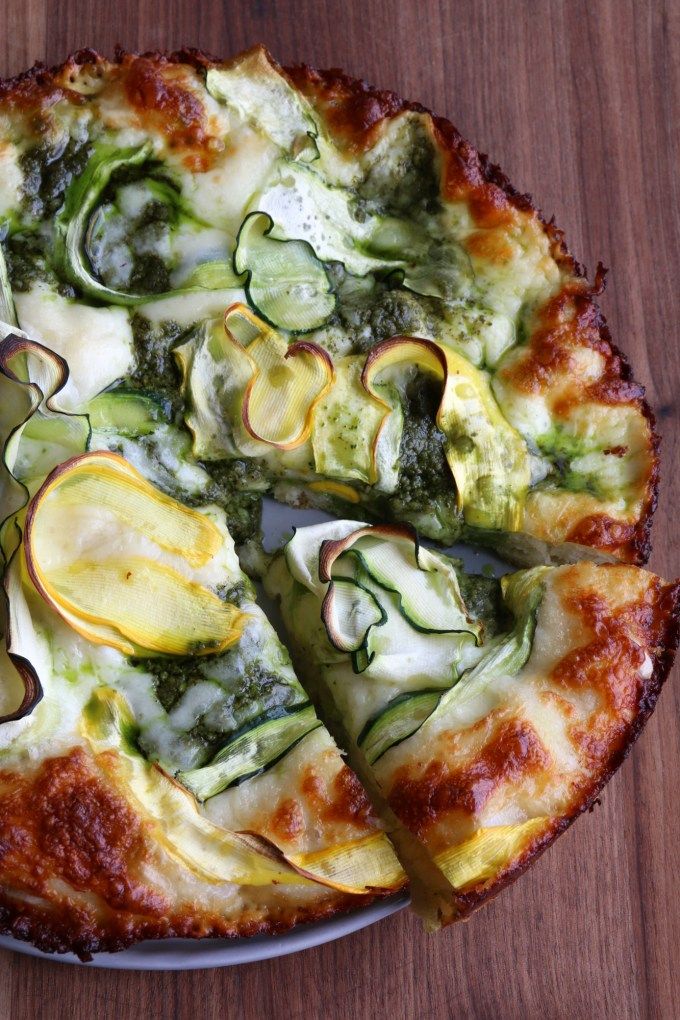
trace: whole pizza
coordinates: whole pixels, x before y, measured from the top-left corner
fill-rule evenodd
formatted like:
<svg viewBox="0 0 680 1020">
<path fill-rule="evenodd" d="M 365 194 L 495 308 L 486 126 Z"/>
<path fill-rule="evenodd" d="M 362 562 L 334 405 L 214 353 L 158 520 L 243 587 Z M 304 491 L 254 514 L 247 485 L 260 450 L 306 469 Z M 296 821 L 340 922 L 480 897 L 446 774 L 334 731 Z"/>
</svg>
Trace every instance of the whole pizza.
<svg viewBox="0 0 680 1020">
<path fill-rule="evenodd" d="M 226 63 L 197 53 L 102 56 L 83 50 L 52 71 L 41 66 L 0 84 L 0 535 L 5 603 L 0 675 L 0 930 L 51 952 L 117 951 L 144 939 L 273 934 L 410 889 L 412 905 L 431 929 L 464 917 L 527 867 L 594 799 L 628 751 L 654 706 L 677 645 L 680 587 L 645 571 L 659 474 L 653 415 L 594 302 L 605 281 L 601 267 L 590 284 L 555 227 L 444 119 L 336 71 L 281 67 L 259 46 Z M 261 510 L 264 497 L 325 512 L 325 522 L 292 531 L 281 550 L 262 547 Z M 470 574 L 445 550 L 459 542 L 488 547 L 513 566 L 502 577 Z M 261 606 L 279 599 L 284 628 L 279 636 Z"/>
</svg>

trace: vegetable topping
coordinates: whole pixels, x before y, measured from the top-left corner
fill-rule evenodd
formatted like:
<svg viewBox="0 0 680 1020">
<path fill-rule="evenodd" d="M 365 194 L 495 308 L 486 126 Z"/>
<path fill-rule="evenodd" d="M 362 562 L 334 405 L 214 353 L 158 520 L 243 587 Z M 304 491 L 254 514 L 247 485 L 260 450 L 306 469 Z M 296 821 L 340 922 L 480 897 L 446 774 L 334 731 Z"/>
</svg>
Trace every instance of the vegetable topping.
<svg viewBox="0 0 680 1020">
<path fill-rule="evenodd" d="M 123 457 L 103 452 L 82 455 L 62 464 L 51 473 L 27 508 L 24 548 L 27 571 L 40 596 L 76 630 L 94 643 L 108 644 L 129 655 L 147 651 L 170 654 L 203 654 L 222 650 L 239 638 L 243 622 L 238 609 L 181 570 L 160 561 L 161 549 L 194 568 L 206 565 L 222 546 L 219 529 L 205 516 L 156 491 Z M 120 552 L 101 556 L 96 544 L 87 544 L 64 525 L 75 518 L 79 527 L 91 528 L 95 537 L 101 533 L 100 513 L 106 513 L 108 526 L 120 533 Z M 151 547 L 150 551 L 141 543 L 142 554 L 135 552 L 131 535 L 141 536 Z M 54 540 L 56 533 L 63 537 L 56 550 Z"/>
</svg>

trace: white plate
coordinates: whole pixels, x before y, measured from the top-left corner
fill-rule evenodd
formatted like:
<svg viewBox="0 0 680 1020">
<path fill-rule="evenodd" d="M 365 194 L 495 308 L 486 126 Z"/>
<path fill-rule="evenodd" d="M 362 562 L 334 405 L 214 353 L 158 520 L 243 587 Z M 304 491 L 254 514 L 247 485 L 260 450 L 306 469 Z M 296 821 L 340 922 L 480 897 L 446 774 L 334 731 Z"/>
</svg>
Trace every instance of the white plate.
<svg viewBox="0 0 680 1020">
<path fill-rule="evenodd" d="M 186 940 L 176 939 L 145 942 L 117 954 L 100 954 L 86 966 L 103 968 L 132 970 L 184 970 L 220 967 L 256 962 L 308 949 L 348 935 L 379 921 L 404 908 L 408 902 L 408 897 L 401 895 L 327 921 L 303 925 L 284 935 L 238 939 Z M 316 510 L 295 510 L 266 499 L 264 503 L 263 526 L 266 548 L 273 550 L 292 534 L 292 527 L 302 527 L 332 518 Z M 492 554 L 457 545 L 451 552 L 460 558 L 468 571 L 477 572 L 489 567 L 498 575 L 507 571 L 509 567 Z M 80 964 L 78 958 L 72 954 L 60 955 L 44 954 L 32 946 L 9 937 L 0 936 L 0 947 L 57 962 Z M 260 602 L 275 627 L 282 633 L 278 607 L 260 591 Z"/>
</svg>

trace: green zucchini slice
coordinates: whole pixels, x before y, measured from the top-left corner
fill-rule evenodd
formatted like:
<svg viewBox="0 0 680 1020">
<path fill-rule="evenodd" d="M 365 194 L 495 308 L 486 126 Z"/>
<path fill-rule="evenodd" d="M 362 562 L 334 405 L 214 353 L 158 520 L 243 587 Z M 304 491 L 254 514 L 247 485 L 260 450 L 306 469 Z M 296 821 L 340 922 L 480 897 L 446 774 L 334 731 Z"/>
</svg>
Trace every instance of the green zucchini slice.
<svg viewBox="0 0 680 1020">
<path fill-rule="evenodd" d="M 182 293 L 193 290 L 208 290 L 237 289 L 242 286 L 242 278 L 235 274 L 232 261 L 215 260 L 198 264 L 184 282 L 181 288 Z M 155 296 L 151 295 L 149 300 L 153 300 Z"/>
<path fill-rule="evenodd" d="M 543 594 L 543 577 L 550 567 L 540 566 L 531 569 L 504 576 L 501 581 L 504 602 L 515 618 L 515 626 L 510 634 L 502 638 L 472 670 L 461 678 L 466 682 L 471 682 L 483 676 L 488 679 L 501 675 L 516 675 L 528 659 L 532 648 L 538 610 Z"/>
<path fill-rule="evenodd" d="M 144 394 L 122 389 L 102 392 L 92 399 L 87 406 L 86 411 L 93 429 L 108 432 L 114 432 L 122 436 L 131 437 L 153 434 L 159 424 L 166 422 L 167 418 L 161 406 L 150 397 Z"/>
<path fill-rule="evenodd" d="M 360 528 L 340 540 L 322 542 L 319 555 L 319 576 L 322 581 L 336 581 L 333 577 L 333 567 L 339 557 L 349 552 L 355 556 L 372 579 L 382 588 L 395 594 L 402 614 L 416 630 L 434 633 L 467 632 L 473 634 L 477 643 L 481 640 L 482 626 L 480 622 L 471 620 L 461 594 L 455 570 L 445 559 L 420 546 L 415 531 L 408 525 L 377 525 Z"/>
<path fill-rule="evenodd" d="M 315 468 L 318 474 L 325 478 L 345 481 L 354 480 L 374 486 L 378 491 L 393 492 L 397 486 L 399 470 L 399 455 L 403 426 L 403 414 L 398 392 L 395 387 L 384 383 L 379 389 L 380 399 L 367 393 L 361 382 L 362 356 L 349 356 L 334 360 L 335 380 L 333 385 L 316 406 L 311 437 Z"/>
<path fill-rule="evenodd" d="M 336 302 L 326 270 L 305 241 L 280 241 L 270 236 L 275 223 L 268 214 L 256 210 L 245 218 L 239 231 L 234 258 L 234 269 L 237 274 L 247 274 L 245 288 L 249 303 L 270 325 L 297 333 L 303 333 L 321 327 L 333 313 Z"/>
<path fill-rule="evenodd" d="M 133 295 L 111 289 L 98 280 L 94 274 L 86 251 L 88 234 L 100 224 L 95 214 L 98 201 L 115 172 L 123 168 L 138 168 L 149 159 L 152 149 L 151 143 L 147 142 L 140 146 L 119 148 L 108 145 L 100 146 L 89 161 L 83 173 L 73 181 L 67 189 L 63 206 L 55 220 L 54 259 L 56 268 L 63 276 L 89 296 L 111 304 L 131 305 L 148 300 L 148 296 Z"/>
<path fill-rule="evenodd" d="M 362 382 L 368 392 L 375 395 L 375 383 L 382 372 L 389 368 L 402 367 L 410 371 L 414 365 L 435 375 L 444 385 L 436 420 L 446 439 L 445 453 L 456 485 L 458 505 L 469 527 L 491 530 L 518 531 L 522 526 L 525 502 L 531 479 L 529 451 L 524 439 L 505 418 L 496 400 L 487 375 L 451 348 L 426 339 L 396 336 L 380 342 L 370 350 L 363 369 Z"/>
<path fill-rule="evenodd" d="M 98 146 L 81 175 L 72 181 L 66 192 L 63 206 L 55 219 L 54 264 L 57 271 L 89 297 L 106 303 L 131 307 L 161 300 L 171 295 L 227 288 L 237 288 L 241 285 L 228 262 L 213 260 L 197 266 L 181 287 L 159 293 L 141 294 L 118 290 L 107 286 L 95 275 L 90 255 L 94 241 L 106 227 L 106 217 L 98 205 L 104 191 L 115 173 L 123 169 L 139 168 L 152 157 L 152 145 L 148 142 L 136 147 L 119 148 L 109 145 Z M 181 208 L 181 199 L 171 186 L 161 181 L 148 182 L 159 199 Z"/>
<path fill-rule="evenodd" d="M 237 785 L 260 774 L 274 765 L 293 749 L 306 736 L 321 725 L 310 702 L 305 702 L 287 711 L 284 715 L 262 719 L 235 734 L 207 766 L 178 773 L 176 778 L 203 803 L 232 786 Z"/>
<path fill-rule="evenodd" d="M 363 672 L 371 662 L 373 655 L 369 649 L 369 638 L 373 627 L 383 625 L 387 620 L 387 614 L 372 592 L 356 580 L 349 578 L 337 578 L 330 584 L 322 604 L 321 615 L 329 640 L 334 647 L 340 651 L 352 653 L 352 665 L 355 673 Z"/>
<path fill-rule="evenodd" d="M 414 544 L 374 541 L 368 538 L 352 551 L 372 578 L 384 588 L 398 595 L 400 611 L 415 629 L 425 632 L 446 633 L 470 629 L 470 622 L 453 567 L 434 554 Z"/>
<path fill-rule="evenodd" d="M 235 111 L 244 120 L 251 123 L 266 134 L 276 146 L 303 162 L 317 159 L 319 155 L 316 140 L 319 130 L 313 117 L 311 107 L 300 93 L 292 87 L 283 73 L 274 66 L 265 51 L 259 47 L 248 52 L 226 67 L 209 68 L 206 75 L 206 89 L 212 97 Z"/>
<path fill-rule="evenodd" d="M 1 243 L 0 245 L 0 320 L 10 326 L 17 326 L 18 323 L 9 276 L 5 259 Z"/>
<path fill-rule="evenodd" d="M 403 693 L 390 700 L 383 709 L 369 719 L 356 740 L 369 765 L 373 765 L 390 749 L 414 734 L 423 724 L 436 708 L 442 697 L 442 689 Z"/>
<path fill-rule="evenodd" d="M 319 603 L 315 616 L 318 634 L 328 653 L 327 632 L 322 620 L 321 607 L 330 582 L 349 578 L 369 590 L 387 614 L 385 624 L 371 629 L 364 644 L 352 654 L 352 669 L 356 674 L 367 670 L 367 679 L 388 683 L 395 694 L 394 688 L 411 691 L 439 689 L 448 690 L 466 667 L 477 661 L 480 653 L 472 651 L 483 629 L 477 619 L 467 620 L 455 631 L 423 633 L 415 628 L 400 609 L 399 596 L 383 587 L 371 577 L 356 556 L 344 555 L 357 533 L 374 532 L 388 542 L 396 535 L 414 542 L 411 533 L 399 526 L 361 527 L 358 521 L 340 520 L 299 529 L 285 547 L 283 555 L 289 572 L 296 583 L 314 593 Z M 329 661 L 342 668 L 343 655 L 338 650 Z"/>
</svg>

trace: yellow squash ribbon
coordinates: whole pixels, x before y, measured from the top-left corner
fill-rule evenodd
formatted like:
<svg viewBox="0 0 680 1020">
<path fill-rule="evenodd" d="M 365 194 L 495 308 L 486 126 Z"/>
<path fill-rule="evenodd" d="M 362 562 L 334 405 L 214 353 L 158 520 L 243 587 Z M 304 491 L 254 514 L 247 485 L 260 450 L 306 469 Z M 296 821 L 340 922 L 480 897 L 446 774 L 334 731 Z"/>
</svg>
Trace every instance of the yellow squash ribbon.
<svg viewBox="0 0 680 1020">
<path fill-rule="evenodd" d="M 105 452 L 93 452 L 67 460 L 50 474 L 28 506 L 23 542 L 26 568 L 38 593 L 79 633 L 94 643 L 107 644 L 128 655 L 143 651 L 170 654 L 202 654 L 221 651 L 236 641 L 241 634 L 243 617 L 236 607 L 220 599 L 213 591 L 174 567 L 158 561 L 163 551 L 173 554 L 194 569 L 206 565 L 220 549 L 224 538 L 212 520 L 159 492 L 120 456 Z M 78 554 L 78 534 L 74 534 L 73 513 L 79 507 L 98 512 L 103 509 L 115 516 L 124 536 L 131 531 L 152 542 L 159 552 L 141 556 L 124 552 L 104 558 Z M 75 556 L 53 563 L 50 554 L 56 540 L 61 553 L 72 542 Z"/>
<path fill-rule="evenodd" d="M 380 399 L 375 390 L 377 376 L 386 369 L 396 366 L 415 366 L 430 372 L 443 382 L 443 392 L 437 416 L 437 424 L 446 437 L 446 456 L 457 487 L 458 504 L 468 526 L 509 531 L 519 530 L 523 521 L 524 503 L 530 480 L 530 467 L 527 447 L 523 439 L 504 417 L 494 398 L 486 375 L 453 350 L 429 340 L 407 337 L 394 337 L 377 344 L 369 353 L 362 374 L 362 381 L 369 394 Z M 385 420 L 392 411 L 385 403 Z"/>
</svg>

